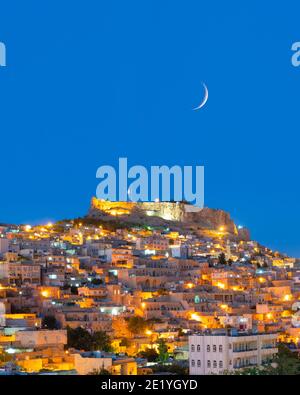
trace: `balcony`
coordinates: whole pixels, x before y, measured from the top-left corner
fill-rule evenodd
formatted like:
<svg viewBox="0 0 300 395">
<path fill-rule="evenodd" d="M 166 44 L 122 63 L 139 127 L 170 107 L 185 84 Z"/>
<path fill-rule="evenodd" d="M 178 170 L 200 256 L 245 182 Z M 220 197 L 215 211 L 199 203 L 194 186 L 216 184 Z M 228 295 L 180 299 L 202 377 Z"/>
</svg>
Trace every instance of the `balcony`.
<svg viewBox="0 0 300 395">
<path fill-rule="evenodd" d="M 253 348 L 245 348 L 235 349 L 234 348 L 233 353 L 237 353 L 248 352 L 257 351 L 257 347 Z"/>
<path fill-rule="evenodd" d="M 234 369 L 241 369 L 254 366 L 257 366 L 257 363 L 253 362 L 249 363 L 245 363 L 235 364 L 233 366 Z"/>
</svg>

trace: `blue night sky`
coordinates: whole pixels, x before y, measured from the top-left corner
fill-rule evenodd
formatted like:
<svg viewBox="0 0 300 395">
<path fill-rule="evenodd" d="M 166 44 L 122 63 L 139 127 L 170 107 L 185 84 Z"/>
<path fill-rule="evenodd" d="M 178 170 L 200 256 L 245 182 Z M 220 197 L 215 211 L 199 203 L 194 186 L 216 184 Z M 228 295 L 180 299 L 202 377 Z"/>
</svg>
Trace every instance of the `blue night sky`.
<svg viewBox="0 0 300 395">
<path fill-rule="evenodd" d="M 299 14 L 300 5 L 298 1 L 282 2 L 242 1 L 111 1 L 11 0 L 0 8 L 0 38 L 7 46 L 7 68 L 0 67 L 0 87 L 1 173 L 0 222 L 30 223 L 85 215 L 97 185 L 96 169 L 103 164 L 115 165 L 119 157 L 128 157 L 129 165 L 205 165 L 205 206 L 228 210 L 237 223 L 249 227 L 253 238 L 269 246 L 300 257 L 299 229 L 300 225 L 299 136 L 300 69 L 291 65 L 291 44 L 300 40 Z M 202 80 L 208 85 L 210 99 L 200 111 L 191 111 L 201 101 L 203 93 Z"/>
</svg>

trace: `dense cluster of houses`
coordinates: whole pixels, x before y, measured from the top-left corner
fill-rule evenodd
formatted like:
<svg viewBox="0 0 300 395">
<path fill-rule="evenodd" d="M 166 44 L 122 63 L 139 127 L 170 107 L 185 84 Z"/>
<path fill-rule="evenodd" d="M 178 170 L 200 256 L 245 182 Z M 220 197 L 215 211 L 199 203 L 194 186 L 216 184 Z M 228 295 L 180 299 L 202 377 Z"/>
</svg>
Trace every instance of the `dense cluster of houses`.
<svg viewBox="0 0 300 395">
<path fill-rule="evenodd" d="M 0 229 L 0 369 L 3 374 L 15 372 L 23 374 L 52 372 L 58 374 L 88 374 L 102 370 L 115 374 L 151 374 L 159 361 L 163 343 L 167 356 L 164 363 L 171 364 L 176 362 L 189 367 L 190 373 L 197 374 L 221 373 L 225 371 L 260 365 L 272 360 L 276 354 L 278 341 L 293 344 L 297 349 L 300 338 L 300 320 L 297 315 L 300 304 L 300 269 L 296 260 L 272 251 L 254 241 L 246 241 L 229 236 L 225 226 L 196 235 L 191 232 L 173 231 L 166 227 L 130 226 L 120 229 L 78 220 L 35 226 L 3 225 Z M 81 328 L 90 334 L 105 333 L 110 339 L 109 349 L 81 349 L 68 340 L 69 332 Z M 135 328 L 131 317 L 139 317 Z"/>
</svg>

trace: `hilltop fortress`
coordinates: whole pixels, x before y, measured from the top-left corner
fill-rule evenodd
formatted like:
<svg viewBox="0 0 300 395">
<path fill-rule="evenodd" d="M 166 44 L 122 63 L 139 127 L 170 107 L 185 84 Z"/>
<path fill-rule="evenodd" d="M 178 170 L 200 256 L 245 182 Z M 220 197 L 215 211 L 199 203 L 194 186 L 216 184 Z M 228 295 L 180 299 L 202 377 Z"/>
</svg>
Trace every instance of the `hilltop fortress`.
<svg viewBox="0 0 300 395">
<path fill-rule="evenodd" d="M 228 213 L 222 210 L 207 208 L 200 208 L 184 202 L 115 202 L 100 200 L 93 196 L 88 214 L 88 217 L 108 221 L 112 221 L 118 219 L 127 222 L 141 224 L 148 224 L 153 226 L 157 226 L 169 224 L 175 227 L 184 227 L 195 231 L 200 230 L 217 230 L 221 227 L 225 229 L 229 234 L 248 240 L 249 236 L 247 229 L 238 229 Z"/>
</svg>

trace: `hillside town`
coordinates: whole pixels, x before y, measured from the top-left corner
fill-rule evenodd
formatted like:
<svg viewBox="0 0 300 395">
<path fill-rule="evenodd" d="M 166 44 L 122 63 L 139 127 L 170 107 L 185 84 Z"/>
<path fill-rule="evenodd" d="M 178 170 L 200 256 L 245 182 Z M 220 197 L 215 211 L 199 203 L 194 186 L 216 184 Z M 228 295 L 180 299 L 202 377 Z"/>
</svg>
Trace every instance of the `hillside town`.
<svg viewBox="0 0 300 395">
<path fill-rule="evenodd" d="M 44 374 L 77 375 L 105 374 L 120 375 L 185 374 L 205 375 L 214 374 L 233 374 L 248 369 L 276 368 L 279 350 L 283 346 L 297 358 L 300 341 L 300 266 L 298 260 L 272 250 L 251 239 L 248 231 L 230 222 L 227 217 L 216 211 L 217 221 L 212 220 L 213 214 L 209 213 L 204 222 L 203 211 L 197 215 L 190 207 L 186 207 L 187 216 L 181 217 L 175 202 L 176 216 L 160 202 L 156 202 L 153 210 L 147 206 L 144 213 L 132 214 L 133 208 L 122 204 L 99 203 L 99 208 L 94 201 L 88 216 L 35 226 L 27 224 L 21 225 L 1 224 L 0 229 L 0 374 Z"/>
</svg>

